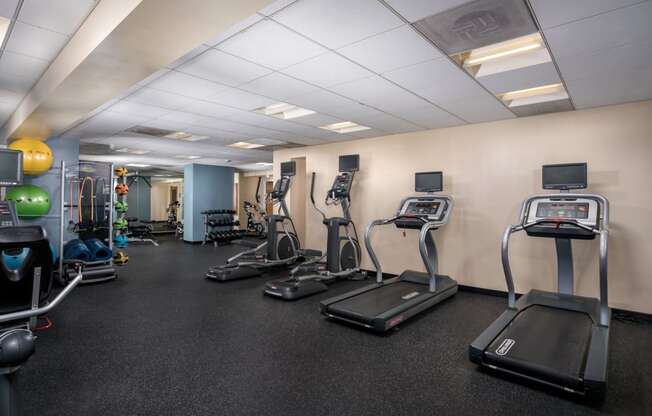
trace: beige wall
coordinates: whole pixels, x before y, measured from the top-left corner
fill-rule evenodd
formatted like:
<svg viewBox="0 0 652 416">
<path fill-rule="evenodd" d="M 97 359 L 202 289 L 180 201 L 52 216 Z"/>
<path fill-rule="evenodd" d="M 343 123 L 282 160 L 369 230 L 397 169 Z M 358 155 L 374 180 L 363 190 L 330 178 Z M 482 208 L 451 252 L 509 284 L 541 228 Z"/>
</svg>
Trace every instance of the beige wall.
<svg viewBox="0 0 652 416">
<path fill-rule="evenodd" d="M 151 191 L 150 218 L 154 221 L 160 221 L 167 220 L 168 217 L 167 208 L 170 202 L 170 187 L 175 185 L 178 189 L 178 199 L 181 203 L 183 199 L 183 182 L 180 181 L 172 183 L 168 183 L 161 181 L 153 181 Z M 177 210 L 177 217 L 180 221 L 183 218 L 182 213 L 182 209 Z"/>
<path fill-rule="evenodd" d="M 393 215 L 401 198 L 413 193 L 413 174 L 418 171 L 444 170 L 444 191 L 454 197 L 456 204 L 450 224 L 436 232 L 440 261 L 440 272 L 451 276 L 461 284 L 506 291 L 500 259 L 500 237 L 506 226 L 516 221 L 520 204 L 528 195 L 541 192 L 541 164 L 586 161 L 589 166 L 589 192 L 601 193 L 611 201 L 611 221 L 609 267 L 610 306 L 652 313 L 652 101 L 405 134 L 278 151 L 274 153 L 274 174 L 279 175 L 279 162 L 305 155 L 307 172 L 317 171 L 315 195 L 319 198 L 325 193 L 336 171 L 339 154 L 361 154 L 361 167 L 352 191 L 352 215 L 361 234 L 369 220 Z M 550 239 L 538 239 L 515 235 L 511 245 L 511 257 L 517 292 L 524 292 L 532 288 L 554 290 L 556 286 L 556 266 L 554 244 Z M 408 231 L 405 238 L 397 228 L 388 226 L 374 233 L 372 240 L 385 271 L 396 274 L 407 268 L 424 269 L 418 253 L 416 233 Z M 576 292 L 593 297 L 598 295 L 597 241 L 574 241 Z M 314 209 L 307 207 L 306 246 L 325 249 L 326 231 Z M 365 251 L 363 267 L 373 269 Z M 339 215 L 338 211 L 330 211 L 328 215 Z"/>
</svg>

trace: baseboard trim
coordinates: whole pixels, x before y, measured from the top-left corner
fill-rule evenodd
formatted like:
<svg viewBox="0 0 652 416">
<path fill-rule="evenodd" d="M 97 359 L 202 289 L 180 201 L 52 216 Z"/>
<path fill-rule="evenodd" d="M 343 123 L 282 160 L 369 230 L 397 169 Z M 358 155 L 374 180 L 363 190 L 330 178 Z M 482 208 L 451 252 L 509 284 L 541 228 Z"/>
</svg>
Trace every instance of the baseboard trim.
<svg viewBox="0 0 652 416">
<path fill-rule="evenodd" d="M 621 321 L 631 323 L 639 323 L 652 324 L 652 314 L 616 308 L 612 308 L 612 318 Z M 507 298 L 507 292 L 499 290 L 483 288 L 465 285 L 459 285 L 458 290 L 460 291 L 504 298 Z M 388 279 L 398 276 L 395 274 L 387 273 L 383 273 L 383 279 Z M 370 277 L 375 276 L 376 271 L 366 270 L 367 273 Z M 523 294 L 517 293 L 516 295 L 517 299 Z"/>
</svg>

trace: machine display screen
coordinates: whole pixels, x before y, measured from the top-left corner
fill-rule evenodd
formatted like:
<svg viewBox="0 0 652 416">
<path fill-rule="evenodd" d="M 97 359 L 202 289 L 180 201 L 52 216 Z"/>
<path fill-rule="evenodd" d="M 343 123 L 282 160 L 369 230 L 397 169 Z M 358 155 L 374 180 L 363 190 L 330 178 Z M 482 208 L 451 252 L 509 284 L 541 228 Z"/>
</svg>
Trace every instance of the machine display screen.
<svg viewBox="0 0 652 416">
<path fill-rule="evenodd" d="M 425 172 L 415 173 L 415 192 L 441 192 L 443 189 L 443 174 L 440 170 L 440 172 Z"/>
<path fill-rule="evenodd" d="M 0 149 L 0 186 L 5 186 L 18 185 L 22 183 L 22 152 L 13 150 L 4 149 Z"/>
<path fill-rule="evenodd" d="M 589 204 L 587 203 L 552 202 L 546 203 L 539 203 L 537 209 L 536 216 L 540 218 L 544 217 L 553 218 L 584 219 L 588 219 L 589 209 Z"/>
<path fill-rule="evenodd" d="M 410 204 L 406 214 L 413 215 L 433 215 L 437 213 L 441 204 L 441 201 L 425 201 L 423 202 L 417 202 Z"/>
<path fill-rule="evenodd" d="M 289 162 L 282 162 L 281 165 L 281 176 L 294 176 L 296 173 L 296 162 L 292 161 L 287 161 Z"/>
<path fill-rule="evenodd" d="M 587 187 L 587 163 L 574 163 L 571 164 L 544 165 L 542 169 L 543 189 L 583 189 Z"/>
<path fill-rule="evenodd" d="M 359 170 L 359 157 L 358 153 L 353 155 L 344 155 L 339 157 L 339 172 L 351 172 Z"/>
</svg>

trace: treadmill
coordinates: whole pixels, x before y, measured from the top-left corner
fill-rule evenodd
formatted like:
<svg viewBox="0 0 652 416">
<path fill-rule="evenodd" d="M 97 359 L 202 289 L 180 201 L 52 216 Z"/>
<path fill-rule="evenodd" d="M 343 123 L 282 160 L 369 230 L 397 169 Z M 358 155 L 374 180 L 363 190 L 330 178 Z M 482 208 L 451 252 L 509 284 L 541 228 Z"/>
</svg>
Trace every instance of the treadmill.
<svg viewBox="0 0 652 416">
<path fill-rule="evenodd" d="M 385 332 L 410 318 L 454 295 L 458 288 L 457 282 L 447 276 L 438 274 L 438 260 L 436 246 L 431 232 L 448 223 L 450 214 L 453 208 L 453 199 L 449 196 L 431 194 L 442 191 L 443 176 L 441 172 L 423 172 L 415 174 L 415 192 L 429 192 L 429 194 L 405 198 L 401 203 L 397 214 L 392 218 L 375 220 L 370 223 L 365 234 L 365 244 L 370 257 L 376 269 L 376 283 L 320 302 L 321 313 L 332 319 L 360 326 L 380 333 Z M 397 277 L 383 281 L 382 267 L 371 245 L 370 236 L 375 226 L 393 224 L 400 229 L 411 229 L 420 230 L 419 249 L 427 273 L 407 269 Z"/>
<path fill-rule="evenodd" d="M 518 224 L 509 226 L 505 231 L 502 240 L 502 262 L 508 290 L 508 309 L 470 345 L 469 354 L 471 361 L 485 367 L 549 386 L 593 400 L 602 400 L 606 391 L 610 313 L 608 305 L 607 271 L 609 204 L 604 196 L 593 194 L 569 193 L 569 190 L 587 188 L 587 163 L 543 165 L 543 189 L 560 189 L 563 193 L 532 195 L 523 202 Z M 557 258 L 558 290 L 554 292 L 532 290 L 517 300 L 509 261 L 508 250 L 510 235 L 523 230 L 530 237 L 551 238 L 555 240 Z M 572 240 L 592 240 L 599 236 L 599 265 L 600 299 L 574 295 Z"/>
</svg>

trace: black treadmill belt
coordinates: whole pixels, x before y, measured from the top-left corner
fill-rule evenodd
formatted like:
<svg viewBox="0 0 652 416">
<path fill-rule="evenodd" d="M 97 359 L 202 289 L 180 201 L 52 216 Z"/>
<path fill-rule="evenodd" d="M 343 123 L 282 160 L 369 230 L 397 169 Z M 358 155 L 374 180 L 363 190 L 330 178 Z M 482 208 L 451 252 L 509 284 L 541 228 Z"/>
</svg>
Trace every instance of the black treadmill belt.
<svg viewBox="0 0 652 416">
<path fill-rule="evenodd" d="M 377 316 L 403 304 L 417 296 L 422 294 L 428 292 L 428 286 L 400 281 L 398 282 L 379 287 L 359 295 L 348 298 L 330 305 L 329 310 L 350 318 L 369 323 Z"/>
<path fill-rule="evenodd" d="M 592 321 L 586 313 L 558 309 L 539 305 L 534 305 L 520 312 L 489 346 L 485 352 L 485 359 L 487 363 L 522 374 L 574 389 L 581 387 L 586 356 L 591 337 Z"/>
</svg>

